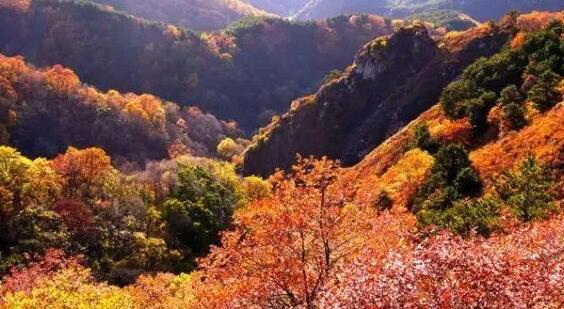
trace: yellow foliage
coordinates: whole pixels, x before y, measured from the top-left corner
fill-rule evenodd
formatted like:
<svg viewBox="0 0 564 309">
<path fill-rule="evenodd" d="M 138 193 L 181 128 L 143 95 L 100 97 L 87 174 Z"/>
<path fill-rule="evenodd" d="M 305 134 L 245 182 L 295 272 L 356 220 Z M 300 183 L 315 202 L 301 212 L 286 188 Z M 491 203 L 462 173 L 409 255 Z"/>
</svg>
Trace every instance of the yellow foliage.
<svg viewBox="0 0 564 309">
<path fill-rule="evenodd" d="M 384 191 L 389 193 L 396 206 L 406 207 L 411 198 L 426 179 L 434 161 L 432 156 L 426 152 L 419 149 L 414 149 L 405 153 L 402 158 L 379 178 L 377 184 Z"/>
<path fill-rule="evenodd" d="M 217 146 L 217 153 L 220 155 L 225 159 L 230 160 L 235 156 L 239 155 L 244 151 L 244 147 L 241 145 L 235 142 L 233 139 L 229 138 L 224 138 Z"/>
<path fill-rule="evenodd" d="M 184 274 L 177 276 L 170 274 L 163 274 L 162 273 L 154 276 L 146 275 L 141 276 L 134 285 L 125 288 L 125 289 L 134 302 L 133 308 L 145 309 L 146 308 L 156 309 L 181 308 L 195 308 L 194 283 L 195 274 L 188 275 Z"/>
<path fill-rule="evenodd" d="M 145 121 L 149 122 L 156 127 L 164 125 L 165 117 L 165 112 L 162 105 L 161 101 L 155 97 L 147 94 L 144 94 L 139 96 L 130 95 L 130 100 L 125 106 L 124 111 L 132 116 L 137 117 Z"/>
<path fill-rule="evenodd" d="M 0 145 L 0 218 L 10 213 L 13 207 L 17 208 L 34 205 L 39 206 L 50 206 L 60 194 L 62 189 L 62 180 L 51 167 L 50 163 L 44 159 L 38 159 L 31 161 L 12 148 Z"/>
<path fill-rule="evenodd" d="M 259 177 L 254 176 L 250 176 L 244 178 L 243 186 L 247 200 L 252 201 L 267 197 L 270 194 L 272 187 L 269 182 Z"/>
<path fill-rule="evenodd" d="M 72 266 L 57 273 L 50 277 L 40 279 L 30 292 L 21 291 L 13 293 L 9 293 L 2 298 L 4 302 L 1 306 L 2 308 L 21 309 L 39 309 L 43 308 L 58 309 L 74 308 L 81 309 L 125 309 L 133 308 L 133 301 L 132 297 L 117 287 L 108 285 L 104 283 L 95 283 L 92 279 L 89 270 L 79 266 Z"/>
</svg>

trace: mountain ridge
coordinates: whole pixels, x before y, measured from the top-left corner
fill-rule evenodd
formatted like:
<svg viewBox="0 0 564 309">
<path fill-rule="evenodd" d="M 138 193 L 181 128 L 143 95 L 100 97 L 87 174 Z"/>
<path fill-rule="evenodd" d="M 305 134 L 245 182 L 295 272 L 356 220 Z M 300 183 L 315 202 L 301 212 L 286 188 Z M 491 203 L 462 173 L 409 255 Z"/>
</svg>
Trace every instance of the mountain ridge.
<svg viewBox="0 0 564 309">
<path fill-rule="evenodd" d="M 295 158 L 296 153 L 318 156 L 327 155 L 331 158 L 342 160 L 346 166 L 356 163 L 375 146 L 436 102 L 443 87 L 451 81 L 469 64 L 481 56 L 486 56 L 496 53 L 507 41 L 510 32 L 502 27 L 485 25 L 450 37 L 436 43 L 432 41 L 424 27 L 404 29 L 388 38 L 381 38 L 369 43 L 358 53 L 353 66 L 340 78 L 321 87 L 315 95 L 294 101 L 292 109 L 279 120 L 274 122 L 255 138 L 254 142 L 245 153 L 242 167 L 243 173 L 265 175 L 278 168 L 286 169 L 290 167 Z M 384 88 L 381 83 L 391 82 L 387 76 L 389 70 L 398 70 L 407 66 L 413 66 L 404 80 L 399 80 Z M 407 46 L 401 52 L 388 46 L 402 36 L 407 39 Z M 418 53 L 420 49 L 429 53 L 423 60 L 413 55 L 411 60 L 401 59 L 402 56 L 413 52 Z M 308 140 L 304 135 L 310 135 L 320 142 L 313 144 L 301 141 Z M 356 113 L 357 117 L 347 118 L 347 110 Z M 320 120 L 328 115 L 335 118 L 328 122 Z M 370 99 L 369 91 L 376 91 L 376 96 Z M 342 93 L 350 93 L 349 97 L 343 96 Z M 331 96 L 331 92 L 340 94 Z M 411 90 L 406 92 L 402 88 Z M 384 90 L 384 94 L 377 93 Z"/>
</svg>

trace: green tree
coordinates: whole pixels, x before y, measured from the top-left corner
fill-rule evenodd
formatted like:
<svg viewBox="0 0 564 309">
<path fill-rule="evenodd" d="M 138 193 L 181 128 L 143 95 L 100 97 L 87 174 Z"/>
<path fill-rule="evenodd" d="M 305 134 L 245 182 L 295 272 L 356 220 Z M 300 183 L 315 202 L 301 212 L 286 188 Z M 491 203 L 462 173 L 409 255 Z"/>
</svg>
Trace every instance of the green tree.
<svg viewBox="0 0 564 309">
<path fill-rule="evenodd" d="M 466 230 L 470 227 L 475 227 L 477 221 L 476 216 L 469 210 L 461 206 L 456 206 L 458 202 L 467 198 L 477 196 L 482 190 L 481 182 L 476 171 L 472 166 L 468 157 L 468 153 L 462 145 L 456 144 L 448 144 L 441 147 L 435 155 L 435 162 L 432 168 L 430 176 L 428 180 L 419 191 L 414 201 L 414 207 L 412 211 L 415 213 L 421 226 L 435 225 L 447 228 L 451 228 L 456 232 L 462 229 L 461 226 Z M 493 214 L 495 213 L 484 210 L 483 212 Z M 463 220 L 462 224 L 459 220 Z"/>
<path fill-rule="evenodd" d="M 499 103 L 503 106 L 505 106 L 511 104 L 511 103 L 520 104 L 524 101 L 524 97 L 523 96 L 517 87 L 517 86 L 512 84 L 504 88 L 500 94 Z"/>
<path fill-rule="evenodd" d="M 522 105 L 520 105 L 515 103 L 511 103 L 503 107 L 503 116 L 504 120 L 508 123 L 511 129 L 516 130 L 520 129 L 526 125 L 525 110 Z"/>
<path fill-rule="evenodd" d="M 539 165 L 534 157 L 530 157 L 523 162 L 518 171 L 514 172 L 504 172 L 496 184 L 496 190 L 500 197 L 514 212 L 517 217 L 523 221 L 527 222 L 539 218 L 545 217 L 551 212 L 556 210 L 555 197 L 553 191 L 554 182 L 549 175 L 548 170 L 545 166 Z"/>
<path fill-rule="evenodd" d="M 167 224 L 168 232 L 176 245 L 197 255 L 205 253 L 209 248 L 210 244 L 219 242 L 219 232 L 229 226 L 236 201 L 233 192 L 213 178 L 211 174 L 199 167 L 182 167 L 178 174 L 178 179 L 169 198 L 164 204 L 162 215 Z"/>
<path fill-rule="evenodd" d="M 432 137 L 429 131 L 428 125 L 426 123 L 422 123 L 417 125 L 415 129 L 414 146 L 430 153 L 433 154 L 438 150 L 439 145 Z"/>
<path fill-rule="evenodd" d="M 28 207 L 23 210 L 13 217 L 9 222 L 10 230 L 9 234 L 12 241 L 16 244 L 12 249 L 13 252 L 23 253 L 26 252 L 39 252 L 41 253 L 50 248 L 57 248 L 66 249 L 71 247 L 71 243 L 70 234 L 61 218 L 55 212 L 37 207 Z"/>
<path fill-rule="evenodd" d="M 540 78 L 534 86 L 529 90 L 528 95 L 528 99 L 534 103 L 535 108 L 541 111 L 545 111 L 554 105 L 558 101 L 562 98 L 559 92 L 555 90 L 555 88 L 560 79 L 558 75 L 551 71 L 547 71 L 542 74 Z"/>
<path fill-rule="evenodd" d="M 456 144 L 448 144 L 440 148 L 435 157 L 436 161 L 432 168 L 431 185 L 435 187 L 439 186 L 446 187 L 450 186 L 455 188 L 456 192 L 467 195 L 479 193 L 481 189 L 481 183 L 477 180 L 479 179 L 475 170 L 472 166 L 469 158 L 468 157 L 468 152 L 462 145 Z"/>
<path fill-rule="evenodd" d="M 465 114 L 465 110 L 463 102 L 468 99 L 478 97 L 479 95 L 479 91 L 476 85 L 472 81 L 465 79 L 460 79 L 453 82 L 446 87 L 443 91 L 440 99 L 442 107 L 445 113 L 449 118 L 456 119 L 463 117 Z"/>
<path fill-rule="evenodd" d="M 497 100 L 497 95 L 493 92 L 489 91 L 481 94 L 479 98 L 475 99 L 471 99 L 464 102 L 466 113 L 476 133 L 480 133 L 484 131 L 487 127 L 487 120 L 488 114 L 491 109 L 495 104 Z"/>
</svg>

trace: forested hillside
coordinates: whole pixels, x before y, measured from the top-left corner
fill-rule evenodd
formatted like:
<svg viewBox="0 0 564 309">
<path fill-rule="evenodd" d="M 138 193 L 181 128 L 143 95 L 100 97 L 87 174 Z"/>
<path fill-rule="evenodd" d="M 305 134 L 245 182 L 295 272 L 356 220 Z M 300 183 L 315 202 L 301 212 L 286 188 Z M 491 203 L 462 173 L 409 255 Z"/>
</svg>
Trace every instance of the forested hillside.
<svg viewBox="0 0 564 309">
<path fill-rule="evenodd" d="M 444 27 L 446 31 L 463 31 L 468 29 L 479 25 L 479 22 L 472 18 L 472 17 L 454 10 L 435 10 L 431 11 L 428 11 L 407 16 L 405 19 L 410 20 L 420 20 L 425 21 L 431 23 L 436 27 Z"/>
<path fill-rule="evenodd" d="M 386 15 L 416 13 L 402 20 L 357 14 L 310 22 L 297 22 L 274 17 L 246 17 L 217 32 L 194 32 L 181 26 L 147 20 L 132 13 L 160 20 L 220 14 L 227 8 L 243 13 L 248 4 L 286 14 L 303 5 L 313 10 L 334 2 L 328 0 L 170 1 L 118 1 L 124 11 L 88 1 L 46 0 L 0 0 L 0 309 L 96 308 L 101 309 L 195 308 L 564 308 L 564 11 L 519 13 L 514 9 L 495 22 L 478 22 L 456 6 L 480 5 L 480 12 L 494 15 L 505 6 L 518 10 L 541 5 L 538 1 L 372 1 L 402 9 Z M 203 19 L 214 24 L 225 17 Z M 430 5 L 441 10 L 418 11 Z M 252 141 L 243 137 L 254 130 Z M 542 5 L 561 4 L 545 0 Z"/>
<path fill-rule="evenodd" d="M 295 16 L 299 19 L 317 19 L 344 14 L 359 13 L 357 12 L 378 14 L 384 16 L 400 18 L 413 14 L 446 9 L 459 11 L 479 20 L 484 21 L 491 19 L 498 19 L 510 10 L 517 10 L 523 12 L 529 12 L 533 10 L 542 10 L 547 11 L 564 9 L 564 4 L 558 0 L 504 0 L 498 1 L 476 0 L 471 1 L 457 0 L 411 0 L 405 1 L 385 0 L 313 0 L 307 3 Z"/>
<path fill-rule="evenodd" d="M 337 18 L 318 22 L 296 23 L 274 18 L 245 19 L 220 33 L 197 34 L 174 26 L 151 23 L 138 18 L 117 13 L 104 7 L 85 2 L 56 0 L 34 0 L 26 6 L 26 1 L 9 1 L 0 5 L 0 51 L 8 56 L 22 55 L 30 62 L 38 66 L 61 64 L 72 68 L 83 81 L 104 90 L 114 89 L 124 92 L 149 93 L 185 105 L 197 106 L 221 118 L 236 120 L 242 128 L 249 130 L 270 119 L 273 114 L 286 110 L 291 100 L 307 93 L 318 86 L 326 74 L 335 69 L 342 69 L 352 60 L 357 49 L 369 40 L 392 32 L 392 25 L 380 17 L 363 15 Z"/>
<path fill-rule="evenodd" d="M 365 45 L 358 54 L 353 65 L 341 76 L 325 84 L 313 95 L 296 100 L 288 113 L 274 121 L 255 136 L 253 144 L 246 152 L 243 172 L 251 174 L 268 174 L 277 168 L 289 168 L 294 160 L 296 153 L 318 156 L 324 155 L 341 160 L 347 165 L 356 163 L 377 145 L 428 108 L 437 101 L 443 87 L 459 75 L 465 67 L 480 57 L 493 55 L 506 44 L 511 32 L 510 25 L 485 25 L 435 41 L 423 25 L 404 28 L 391 36 L 379 38 Z M 308 142 L 314 139 L 321 142 L 317 143 Z"/>
<path fill-rule="evenodd" d="M 164 22 L 180 26 L 199 31 L 215 30 L 224 28 L 231 23 L 247 16 L 266 16 L 271 14 L 256 8 L 242 0 L 93 0 L 93 2 L 109 5 L 118 10 L 137 16 L 151 20 Z"/>
<path fill-rule="evenodd" d="M 282 16 L 292 16 L 305 6 L 310 0 L 283 0 L 285 1 L 277 0 L 245 0 L 249 3 L 256 7 L 276 14 Z"/>
<path fill-rule="evenodd" d="M 2 144 L 8 143 L 16 147 L 25 154 L 33 157 L 42 156 L 51 158 L 65 151 L 69 146 L 82 147 L 98 146 L 104 149 L 116 160 L 143 163 L 151 159 L 155 160 L 167 158 L 170 152 L 178 151 L 203 156 L 214 156 L 217 144 L 226 137 L 237 138 L 242 135 L 235 123 L 226 123 L 194 107 L 182 108 L 173 103 L 163 101 L 151 95 L 121 94 L 114 90 L 103 93 L 94 88 L 82 84 L 72 70 L 57 66 L 40 70 L 32 69 L 20 58 L 9 58 L 0 54 L 0 90 L 2 94 L 0 101 L 0 140 Z"/>
<path fill-rule="evenodd" d="M 103 245 L 82 251 L 99 258 L 91 260 L 65 255 L 70 249 L 47 250 L 41 259 L 20 260 L 28 267 L 12 269 L 1 285 L 2 305 L 10 308 L 24 305 L 41 309 L 53 304 L 107 308 L 144 308 L 152 306 L 194 308 L 241 307 L 289 307 L 368 308 L 386 306 L 463 307 L 561 307 L 564 303 L 562 266 L 564 243 L 562 208 L 564 179 L 563 142 L 564 94 L 562 44 L 563 25 L 548 14 L 522 17 L 512 25 L 511 42 L 492 56 L 479 58 L 441 92 L 441 100 L 351 168 L 342 168 L 338 162 L 326 159 L 301 158 L 289 172 L 275 172 L 267 184 L 255 178 L 238 179 L 221 172 L 218 165 L 195 161 L 186 157 L 152 166 L 132 178 L 153 188 L 156 203 L 145 219 L 135 207 L 127 220 L 140 219 L 142 231 L 127 230 L 115 214 L 128 203 L 114 202 L 85 188 L 97 188 L 99 177 L 112 168 L 98 149 L 72 150 L 50 162 L 43 160 L 28 161 L 8 147 L 0 148 L 10 175 L 22 181 L 3 185 L 4 192 L 17 193 L 20 198 L 3 195 L 13 208 L 4 213 L 14 233 L 8 233 L 15 259 L 20 250 L 43 249 L 60 243 L 83 244 L 85 222 L 108 218 L 85 233 Z M 199 268 L 190 274 L 144 273 L 133 284 L 121 288 L 99 281 L 101 274 L 123 280 L 144 270 L 162 271 L 163 265 L 178 265 L 179 252 L 202 253 L 202 244 L 217 243 L 217 238 L 207 238 L 227 224 L 232 227 L 221 235 L 221 245 L 212 248 L 208 256 L 197 260 Z M 201 208 L 193 204 L 194 192 L 204 192 L 197 204 L 210 210 L 203 218 L 204 230 L 184 216 Z M 52 208 L 21 207 L 27 205 L 51 204 L 49 198 L 56 195 L 82 197 L 84 203 L 56 202 Z M 80 168 L 81 157 L 98 157 L 97 170 Z M 47 182 L 61 181 L 61 193 L 42 190 Z M 26 184 L 40 179 L 43 186 L 33 182 L 37 195 L 27 195 Z M 170 182 L 164 175 L 169 163 L 177 178 Z M 126 231 L 107 234 L 105 227 L 113 224 Z M 32 222 L 43 229 L 31 229 L 21 222 Z M 195 238 L 202 231 L 206 243 Z M 235 192 L 243 192 L 238 204 Z M 32 177 L 38 173 L 52 177 Z M 225 210 L 225 205 L 240 205 Z"/>
</svg>

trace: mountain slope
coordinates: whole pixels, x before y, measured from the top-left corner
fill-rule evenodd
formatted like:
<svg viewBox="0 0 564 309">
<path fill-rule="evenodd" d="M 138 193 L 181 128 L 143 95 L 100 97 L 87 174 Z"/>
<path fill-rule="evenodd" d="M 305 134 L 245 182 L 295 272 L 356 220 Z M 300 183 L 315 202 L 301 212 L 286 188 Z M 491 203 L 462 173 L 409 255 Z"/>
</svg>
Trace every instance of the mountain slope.
<svg viewBox="0 0 564 309">
<path fill-rule="evenodd" d="M 281 16 L 291 16 L 295 14 L 309 2 L 309 0 L 256 0 L 247 0 L 247 2 L 258 8 L 268 11 Z"/>
<path fill-rule="evenodd" d="M 438 42 L 432 41 L 424 27 L 403 28 L 389 38 L 380 38 L 368 44 L 359 52 L 353 65 L 342 77 L 321 87 L 315 95 L 297 100 L 290 111 L 279 120 L 270 124 L 263 133 L 257 136 L 254 144 L 245 153 L 243 172 L 250 174 L 268 174 L 276 168 L 288 168 L 294 160 L 296 153 L 318 156 L 327 155 L 331 158 L 340 159 L 347 165 L 356 163 L 374 147 L 436 102 L 443 87 L 451 81 L 468 65 L 479 57 L 495 54 L 507 41 L 510 32 L 502 27 L 482 26 Z"/>
<path fill-rule="evenodd" d="M 224 28 L 231 23 L 246 16 L 267 16 L 271 14 L 256 8 L 249 4 L 239 0 L 91 0 L 94 2 L 109 5 L 117 9 L 143 18 L 177 25 L 195 30 L 204 31 Z"/>
<path fill-rule="evenodd" d="M 174 151 L 202 156 L 214 156 L 218 142 L 228 136 L 235 138 L 241 135 L 236 126 L 219 120 L 210 114 L 206 114 L 195 108 L 181 109 L 173 103 L 163 101 L 151 95 L 120 94 L 114 90 L 103 93 L 92 87 L 82 84 L 73 72 L 60 66 L 38 70 L 29 66 L 19 57 L 10 58 L 0 55 L 0 144 L 9 144 L 16 147 L 23 153 L 34 158 L 40 156 L 51 158 L 65 151 L 70 146 L 83 148 L 92 146 L 101 147 L 118 162 L 131 161 L 143 164 L 149 160 L 159 160 L 167 158 Z"/>
<path fill-rule="evenodd" d="M 558 0 L 538 0 L 534 1 L 522 0 L 514 0 L 492 1 L 480 0 L 474 1 L 452 0 L 427 0 L 421 1 L 413 0 L 405 1 L 383 0 L 312 0 L 295 16 L 300 19 L 316 19 L 343 14 L 360 12 L 367 13 L 372 13 L 392 17 L 402 17 L 413 14 L 440 9 L 446 9 L 457 10 L 483 21 L 490 19 L 498 19 L 510 10 L 518 10 L 524 12 L 528 12 L 534 10 L 560 10 L 564 9 L 564 4 Z"/>
<path fill-rule="evenodd" d="M 315 89 L 326 74 L 333 69 L 342 69 L 352 60 L 357 49 L 372 38 L 390 33 L 393 25 L 376 16 L 362 16 L 342 17 L 313 23 L 297 23 L 275 18 L 249 18 L 233 25 L 226 32 L 198 34 L 172 26 L 148 22 L 132 16 L 117 13 L 106 7 L 84 2 L 49 0 L 34 0 L 24 11 L 11 0 L 12 6 L 0 6 L 0 51 L 9 56 L 20 55 L 39 67 L 60 64 L 71 67 L 82 80 L 103 90 L 114 89 L 125 92 L 148 93 L 186 105 L 196 105 L 225 119 L 235 119 L 244 129 L 252 130 L 273 114 L 286 110 L 290 101 Z"/>
</svg>

